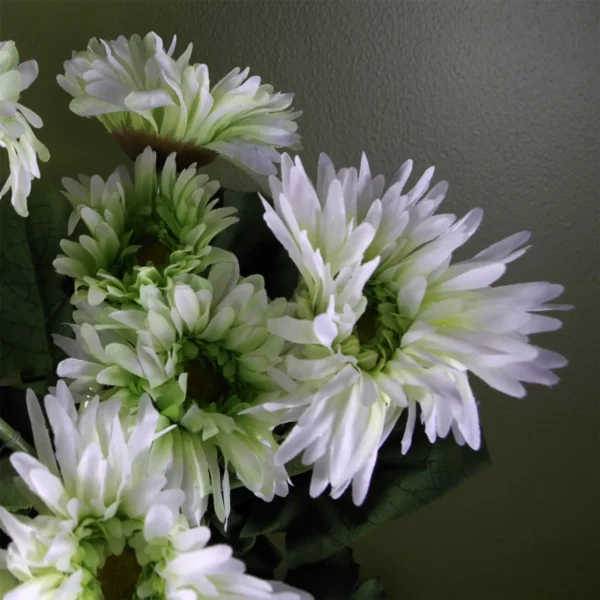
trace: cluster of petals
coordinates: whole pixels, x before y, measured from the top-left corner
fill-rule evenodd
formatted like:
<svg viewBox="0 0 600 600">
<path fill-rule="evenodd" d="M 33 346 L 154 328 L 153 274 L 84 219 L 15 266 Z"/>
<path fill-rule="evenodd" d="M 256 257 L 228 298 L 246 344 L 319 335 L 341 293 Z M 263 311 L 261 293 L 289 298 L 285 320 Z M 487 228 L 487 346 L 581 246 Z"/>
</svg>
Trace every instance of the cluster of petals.
<svg viewBox="0 0 600 600">
<path fill-rule="evenodd" d="M 279 421 L 245 413 L 245 409 L 279 394 L 279 388 L 270 375 L 270 369 L 279 363 L 285 341 L 267 330 L 268 320 L 284 315 L 288 308 L 285 298 L 269 301 L 261 276 L 240 277 L 237 261 L 213 265 L 206 278 L 192 274 L 183 274 L 167 280 L 151 267 L 142 271 L 138 303 L 125 308 L 81 303 L 73 314 L 75 339 L 55 335 L 56 342 L 69 356 L 58 365 L 58 375 L 70 379 L 72 391 L 84 397 L 99 393 L 103 399 L 119 399 L 134 412 L 142 394 L 150 395 L 166 426 L 177 425 L 157 442 L 155 450 L 167 466 L 170 483 L 186 492 L 184 511 L 190 520 L 197 523 L 205 513 L 211 494 L 216 515 L 224 521 L 229 513 L 229 468 L 247 488 L 266 500 L 287 494 L 287 473 L 283 466 L 275 464 L 274 455 L 278 446 L 271 431 Z M 218 378 L 213 387 L 207 376 L 217 370 Z M 199 369 L 202 379 L 197 381 L 193 369 Z M 215 387 L 214 397 L 204 400 Z M 202 365 L 212 365 L 207 371 Z"/>
<path fill-rule="evenodd" d="M 206 64 L 191 64 L 192 44 L 176 59 L 175 37 L 167 50 L 157 34 L 106 41 L 95 39 L 65 62 L 57 83 L 74 98 L 69 105 L 77 115 L 97 118 L 135 160 L 132 174 L 120 166 L 105 180 L 97 175 L 63 180 L 63 193 L 73 208 L 54 268 L 74 281 L 72 336 L 53 336 L 66 355 L 58 367 L 59 382 L 41 405 L 30 391 L 27 402 L 37 457 L 19 451 L 11 456 L 18 485 L 38 514 L 31 519 L 0 507 L 0 525 L 13 541 L 0 554 L 0 567 L 15 579 L 4 600 L 96 600 L 104 597 L 101 573 L 108 560 L 130 552 L 140 572 L 132 597 L 149 600 L 254 599 L 309 600 L 309 594 L 250 576 L 228 545 L 209 545 L 210 530 L 203 525 L 209 506 L 227 526 L 233 485 L 242 485 L 264 501 L 288 494 L 288 464 L 298 458 L 311 474 L 310 493 L 314 498 L 328 490 L 334 499 L 349 491 L 356 506 L 366 501 L 381 446 L 396 427 L 402 432 L 402 454 L 409 452 L 416 427 L 422 427 L 431 443 L 451 435 L 457 443 L 479 451 L 482 436 L 471 376 L 500 392 L 521 399 L 528 383 L 554 385 L 566 359 L 531 342 L 532 335 L 560 328 L 561 322 L 545 313 L 572 308 L 552 301 L 564 292 L 561 285 L 544 282 L 499 284 L 509 265 L 528 251 L 529 232 L 515 233 L 468 258 L 455 260 L 454 253 L 468 243 L 480 226 L 484 212 L 476 207 L 462 217 L 439 211 L 449 186 L 444 180 L 433 185 L 434 167 L 427 169 L 411 187 L 412 160 L 405 162 L 387 184 L 383 175 L 373 176 L 365 154 L 358 167 L 336 169 L 328 155 L 320 155 L 316 183 L 307 174 L 300 158 L 279 152 L 300 147 L 293 98 L 237 68 L 212 85 Z M 197 170 L 220 155 L 270 185 L 270 199 L 261 197 L 265 222 L 298 269 L 298 284 L 291 298 L 269 298 L 261 275 L 241 276 L 238 257 L 220 247 L 217 236 L 237 221 L 235 208 L 220 205 L 219 184 Z M 0 42 L 0 146 L 8 151 L 11 172 L 0 197 L 11 188 L 14 210 L 25 217 L 32 180 L 40 176 L 37 162 L 50 156 L 31 130 L 43 122 L 18 99 L 38 76 L 36 61 L 20 63 L 14 42 Z"/>
<path fill-rule="evenodd" d="M 158 436 L 159 416 L 148 397 L 142 398 L 137 416 L 132 419 L 117 400 L 101 402 L 95 397 L 79 412 L 66 384 L 60 380 L 54 395 L 45 396 L 45 409 L 54 435 L 51 440 L 41 408 L 36 397 L 29 391 L 27 401 L 38 458 L 19 452 L 11 455 L 11 463 L 20 477 L 21 485 L 40 514 L 33 518 L 15 515 L 0 507 L 0 525 L 13 540 L 0 555 L 0 565 L 14 576 L 15 586 L 3 596 L 5 600 L 55 600 L 98 600 L 104 597 L 101 572 L 108 558 L 121 556 L 125 552 L 133 553 L 140 571 L 133 598 L 180 600 L 213 597 L 250 600 L 268 598 L 280 600 L 299 600 L 308 596 L 292 590 L 276 591 L 279 586 L 246 574 L 244 564 L 233 556 L 233 550 L 227 545 L 208 545 L 211 530 L 204 526 L 190 527 L 180 511 L 184 498 L 183 490 L 169 488 L 165 471 L 153 455 L 153 444 Z"/>
<path fill-rule="evenodd" d="M 40 177 L 38 159 L 44 162 L 48 160 L 50 155 L 47 149 L 37 138 L 31 127 L 40 128 L 43 124 L 41 118 L 34 112 L 19 102 L 21 92 L 25 90 L 34 82 L 38 75 L 38 66 L 35 59 L 19 63 L 19 54 L 13 41 L 0 41 L 0 148 L 7 150 L 9 161 L 9 177 L 0 190 L 0 198 L 11 189 L 11 202 L 16 212 L 23 217 L 28 217 L 27 199 L 31 191 L 32 180 Z"/>
<path fill-rule="evenodd" d="M 563 286 L 541 282 L 494 286 L 510 263 L 525 253 L 529 232 L 514 234 L 468 259 L 452 263 L 452 254 L 472 237 L 481 222 L 482 211 L 476 208 L 459 220 L 454 214 L 436 213 L 448 189 L 445 181 L 430 187 L 434 169 L 428 169 L 410 190 L 405 188 L 413 167 L 410 160 L 401 167 L 386 188 L 383 175 L 373 177 L 364 154 L 359 168 L 335 169 L 329 157 L 321 154 L 316 185 L 308 178 L 300 159 L 283 155 L 281 178 L 270 178 L 273 206 L 264 200 L 265 220 L 296 265 L 302 279 L 293 299 L 297 313 L 270 321 L 269 328 L 293 344 L 277 376 L 289 393 L 252 410 L 279 414 L 295 425 L 278 452 L 277 460 L 283 464 L 301 453 L 304 464 L 313 465 L 311 492 L 316 497 L 330 485 L 332 496 L 337 497 L 352 484 L 354 501 L 359 505 L 366 496 L 378 449 L 403 413 L 407 415 L 402 452 L 409 450 L 418 412 L 431 442 L 452 432 L 457 442 L 479 450 L 481 438 L 477 406 L 468 378 L 469 371 L 499 391 L 515 397 L 526 395 L 523 383 L 555 384 L 559 378 L 552 371 L 567 364 L 562 356 L 530 343 L 529 335 L 559 328 L 560 321 L 541 313 L 570 307 L 547 303 L 562 293 Z"/>
<path fill-rule="evenodd" d="M 91 39 L 86 50 L 73 53 L 73 57 L 65 62 L 65 74 L 56 78 L 61 87 L 74 97 L 69 106 L 76 114 L 87 117 L 96 116 L 110 132 L 143 133 L 145 141 L 152 139 L 159 144 L 168 142 L 186 149 L 192 148 L 220 155 L 253 174 L 260 176 L 275 174 L 280 157 L 279 147 L 299 148 L 296 119 L 301 113 L 292 109 L 293 93 L 275 93 L 271 85 L 262 83 L 259 76 L 248 77 L 249 70 L 234 69 L 211 87 L 208 67 L 204 64 L 190 64 L 192 45 L 178 58 L 174 58 L 176 36 L 167 50 L 158 34 L 150 32 L 143 39 L 137 34 L 128 39 L 122 36 L 112 41 Z"/>
</svg>

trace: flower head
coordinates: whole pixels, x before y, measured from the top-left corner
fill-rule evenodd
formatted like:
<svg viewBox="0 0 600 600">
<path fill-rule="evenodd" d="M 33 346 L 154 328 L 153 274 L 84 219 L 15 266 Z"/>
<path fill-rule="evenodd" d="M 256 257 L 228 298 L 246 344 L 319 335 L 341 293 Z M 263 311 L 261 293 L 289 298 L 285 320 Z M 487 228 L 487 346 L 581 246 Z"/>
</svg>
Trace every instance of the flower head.
<svg viewBox="0 0 600 600">
<path fill-rule="evenodd" d="M 273 582 L 268 582 L 245 573 L 245 565 L 233 556 L 232 548 L 223 544 L 207 546 L 210 536 L 210 529 L 200 526 L 193 529 L 183 528 L 179 531 L 172 533 L 168 542 L 149 546 L 140 533 L 132 545 L 137 548 L 138 539 L 142 550 L 139 554 L 142 559 L 148 561 L 145 566 L 148 577 L 138 592 L 138 597 L 153 600 L 202 600 L 206 598 L 227 598 L 233 600 L 259 600 L 263 599 L 280 600 L 312 600 L 312 596 L 299 590 Z"/>
<path fill-rule="evenodd" d="M 157 442 L 157 452 L 167 464 L 174 486 L 183 488 L 188 496 L 184 510 L 190 520 L 198 522 L 205 510 L 211 492 L 217 515 L 224 520 L 229 512 L 229 467 L 245 486 L 267 500 L 287 492 L 287 475 L 284 468 L 273 463 L 277 444 L 272 433 L 276 420 L 240 413 L 261 399 L 278 395 L 280 389 L 270 376 L 271 368 L 279 362 L 285 340 L 267 330 L 268 319 L 283 316 L 288 308 L 285 299 L 269 302 L 261 276 L 240 278 L 237 263 L 222 263 L 212 267 L 206 279 L 189 273 L 165 279 L 152 268 L 142 270 L 146 283 L 140 287 L 139 303 L 117 311 L 109 305 L 92 307 L 82 304 L 74 314 L 77 341 L 56 336 L 57 343 L 72 357 L 59 364 L 58 373 L 73 380 L 72 388 L 79 393 L 100 393 L 103 398 L 120 398 L 129 408 L 136 409 L 141 394 L 148 393 L 167 424 L 177 424 L 177 428 Z"/>
<path fill-rule="evenodd" d="M 180 490 L 165 491 L 167 481 L 163 471 L 149 469 L 150 453 L 159 418 L 148 397 L 142 398 L 137 418 L 122 420 L 120 401 L 101 402 L 95 397 L 78 413 L 72 397 L 65 383 L 60 381 L 55 395 L 45 396 L 45 407 L 53 432 L 54 450 L 38 400 L 28 391 L 27 402 L 38 459 L 23 453 L 11 454 L 11 462 L 31 494 L 40 515 L 32 519 L 14 516 L 0 507 L 0 523 L 12 540 L 5 557 L 5 563 L 10 572 L 23 583 L 4 597 L 14 599 L 27 597 L 46 598 L 97 598 L 100 584 L 96 576 L 108 556 L 122 554 L 129 536 L 139 530 L 146 530 L 167 515 L 175 523 L 184 495 Z"/>
<path fill-rule="evenodd" d="M 136 419 L 123 414 L 119 401 L 98 402 L 96 397 L 78 412 L 65 383 L 59 381 L 56 396 L 48 395 L 44 402 L 53 433 L 55 453 L 38 400 L 29 392 L 27 402 L 39 459 L 22 453 L 11 455 L 11 462 L 36 501 L 40 514 L 33 519 L 15 515 L 0 507 L 0 524 L 12 540 L 7 550 L 0 555 L 0 567 L 8 570 L 16 578 L 15 586 L 3 596 L 5 600 L 41 599 L 87 600 L 135 598 L 179 600 L 187 598 L 200 600 L 208 595 L 244 599 L 301 600 L 301 592 L 276 593 L 272 584 L 245 574 L 244 564 L 233 558 L 231 548 L 223 545 L 207 546 L 211 532 L 204 526 L 190 528 L 179 510 L 185 496 L 180 489 L 166 489 L 165 473 L 150 456 L 160 418 L 147 398 L 142 398 Z"/>
<path fill-rule="evenodd" d="M 528 335 L 559 328 L 560 321 L 537 313 L 569 307 L 545 303 L 562 293 L 562 287 L 544 282 L 489 287 L 503 275 L 507 264 L 525 253 L 526 232 L 509 237 L 467 260 L 451 264 L 453 251 L 467 242 L 479 225 L 483 213 L 477 208 L 458 221 L 452 214 L 434 214 L 448 187 L 444 181 L 429 189 L 434 170 L 429 168 L 409 192 L 404 191 L 413 163 L 404 164 L 385 190 L 383 176 L 372 177 L 364 155 L 359 169 L 336 170 L 327 156 L 321 155 L 317 187 L 310 182 L 299 159 L 283 156 L 281 179 L 270 178 L 274 208 L 265 202 L 265 220 L 300 270 L 302 281 L 295 295 L 296 315 L 271 320 L 268 329 L 293 343 L 281 377 L 287 377 L 288 396 L 252 409 L 287 413 L 286 420 L 298 422 L 279 450 L 277 460 L 283 463 L 302 452 L 304 464 L 314 464 L 311 492 L 316 496 L 331 484 L 333 497 L 341 494 L 352 482 L 355 503 L 365 499 L 378 448 L 405 408 L 408 414 L 402 452 L 410 446 L 418 405 L 427 435 L 432 442 L 452 431 L 458 443 L 480 448 L 480 431 L 476 403 L 467 376 L 469 371 L 500 391 L 519 398 L 525 394 L 522 381 L 551 385 L 558 380 L 551 370 L 565 365 L 563 357 L 530 344 Z"/>
<path fill-rule="evenodd" d="M 74 97 L 70 106 L 76 114 L 87 117 L 96 116 L 134 159 L 149 144 L 159 153 L 159 163 L 176 150 L 179 168 L 193 164 L 208 164 L 219 154 L 258 176 L 276 173 L 274 163 L 280 160 L 279 147 L 297 148 L 299 141 L 295 119 L 301 113 L 292 111 L 293 94 L 274 93 L 272 85 L 263 84 L 258 76 L 248 77 L 248 70 L 235 69 L 211 87 L 207 65 L 190 63 L 192 44 L 179 58 L 174 59 L 176 36 L 166 51 L 160 37 L 152 32 L 142 39 L 137 35 L 110 41 L 91 39 L 85 51 L 73 53 L 73 58 L 65 62 L 65 75 L 59 75 L 57 79 L 62 88 Z"/>
<path fill-rule="evenodd" d="M 120 401 L 99 402 L 99 397 L 92 398 L 78 414 L 72 395 L 63 381 L 59 381 L 55 395 L 46 395 L 45 407 L 54 435 L 54 449 L 47 431 L 43 414 L 35 395 L 28 391 L 27 402 L 38 458 L 19 452 L 11 455 L 11 462 L 30 491 L 45 505 L 39 511 L 73 523 L 80 523 L 89 518 L 108 521 L 116 515 L 125 515 L 128 519 L 144 515 L 166 483 L 164 472 L 156 471 L 149 484 L 148 462 L 159 419 L 148 396 L 141 398 L 139 410 L 135 418 L 123 418 Z"/>
<path fill-rule="evenodd" d="M 38 76 L 38 65 L 34 59 L 19 64 L 19 54 L 13 41 L 0 42 L 0 147 L 5 148 L 8 153 L 10 170 L 8 179 L 0 190 L 0 198 L 11 188 L 11 202 L 18 214 L 24 217 L 28 216 L 27 199 L 31 190 L 32 179 L 40 177 L 37 160 L 47 161 L 49 157 L 48 149 L 37 139 L 32 129 L 41 127 L 43 123 L 38 115 L 18 102 L 21 92 L 29 87 Z"/>
<path fill-rule="evenodd" d="M 139 286 L 139 270 L 149 263 L 160 268 L 167 277 L 180 273 L 201 272 L 212 263 L 235 259 L 231 254 L 210 245 L 213 238 L 237 220 L 234 208 L 216 208 L 217 199 L 212 199 L 219 186 L 218 182 L 210 181 L 207 175 L 198 174 L 193 164 L 178 175 L 173 154 L 168 157 L 161 173 L 156 172 L 156 155 L 149 147 L 136 159 L 133 179 L 121 166 L 104 182 L 99 176 L 88 177 L 80 176 L 79 181 L 63 178 L 64 194 L 74 208 L 69 221 L 69 235 L 73 233 L 80 222 L 87 231 L 76 240 L 66 239 L 61 241 L 62 254 L 57 257 L 53 263 L 58 273 L 74 277 L 76 291 L 73 302 L 85 300 L 92 305 L 98 305 L 107 297 L 114 302 L 128 301 L 137 297 Z"/>
</svg>

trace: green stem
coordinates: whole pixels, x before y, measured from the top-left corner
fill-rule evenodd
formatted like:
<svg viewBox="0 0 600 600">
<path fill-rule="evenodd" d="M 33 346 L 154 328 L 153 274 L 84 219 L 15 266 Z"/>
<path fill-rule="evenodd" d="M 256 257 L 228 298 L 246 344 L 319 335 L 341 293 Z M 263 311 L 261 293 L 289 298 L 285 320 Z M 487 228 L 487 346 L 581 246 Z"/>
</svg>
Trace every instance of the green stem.
<svg viewBox="0 0 600 600">
<path fill-rule="evenodd" d="M 26 440 L 22 438 L 21 434 L 10 426 L 7 422 L 0 418 L 0 439 L 10 450 L 24 452 L 34 456 L 36 455 L 32 447 L 28 444 Z"/>
</svg>

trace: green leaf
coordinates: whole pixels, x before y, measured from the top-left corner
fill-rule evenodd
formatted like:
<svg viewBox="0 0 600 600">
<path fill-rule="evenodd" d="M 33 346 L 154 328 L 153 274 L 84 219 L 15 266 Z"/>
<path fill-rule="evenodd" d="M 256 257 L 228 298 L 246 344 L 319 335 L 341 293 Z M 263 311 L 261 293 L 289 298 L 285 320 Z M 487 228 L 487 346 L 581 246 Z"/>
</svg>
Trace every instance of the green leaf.
<svg viewBox="0 0 600 600">
<path fill-rule="evenodd" d="M 434 445 L 430 444 L 421 428 L 416 430 L 410 452 L 405 456 L 401 455 L 401 441 L 404 425 L 401 421 L 381 449 L 366 501 L 360 508 L 353 505 L 349 492 L 336 501 L 325 495 L 313 500 L 309 494 L 310 472 L 293 478 L 294 486 L 286 498 L 277 498 L 268 505 L 247 496 L 243 500 L 236 498 L 236 509 L 246 520 L 240 534 L 253 536 L 269 532 L 285 531 L 288 564 L 292 568 L 323 560 L 348 546 L 371 530 L 421 507 L 438 498 L 489 465 L 489 456 L 485 447 L 478 451 L 457 444 L 453 439 L 438 440 Z"/>
<path fill-rule="evenodd" d="M 241 559 L 245 563 L 248 573 L 259 578 L 271 580 L 275 578 L 275 571 L 281 562 L 283 558 L 281 553 L 275 545 L 265 536 L 258 536 L 250 550 L 243 553 L 234 553 L 235 556 Z"/>
<path fill-rule="evenodd" d="M 215 240 L 215 245 L 233 252 L 238 258 L 242 275 L 260 274 L 264 277 L 267 293 L 272 298 L 283 296 L 289 298 L 295 289 L 298 282 L 298 271 L 285 250 L 273 235 L 263 219 L 264 209 L 258 193 L 251 192 L 247 193 L 230 190 L 221 190 L 222 206 L 236 208 L 239 221 L 220 234 Z"/>
<path fill-rule="evenodd" d="M 359 584 L 357 588 L 353 592 L 350 597 L 350 600 L 387 600 L 387 594 L 382 580 L 378 578 L 372 578 Z"/>
<path fill-rule="evenodd" d="M 35 181 L 28 201 L 30 216 L 26 218 L 18 217 L 8 201 L 0 202 L 0 377 L 18 373 L 25 377 L 45 377 L 53 374 L 59 355 L 58 350 L 52 342 L 51 334 L 61 331 L 61 325 L 71 320 L 70 292 L 52 267 L 52 262 L 60 250 L 59 245 L 61 238 L 66 237 L 69 208 L 67 201 L 51 188 Z"/>
<path fill-rule="evenodd" d="M 378 578 L 374 578 L 364 581 L 359 581 L 360 566 L 354 561 L 352 551 L 349 547 L 344 549 L 318 563 L 312 563 L 288 570 L 285 580 L 288 584 L 309 592 L 318 600 L 386 600 L 386 592 L 382 581 Z"/>
<path fill-rule="evenodd" d="M 12 466 L 8 458 L 0 459 L 0 505 L 8 510 L 13 511 L 26 510 L 30 508 L 31 504 L 27 498 L 19 491 L 15 484 L 14 480 L 18 475 Z"/>
<path fill-rule="evenodd" d="M 273 543 L 264 535 L 240 537 L 240 533 L 245 521 L 236 511 L 232 509 L 227 524 L 227 529 L 214 514 L 210 520 L 211 533 L 211 543 L 225 543 L 232 547 L 235 557 L 244 561 L 250 574 L 265 579 L 273 579 L 275 570 L 282 561 L 282 554 Z"/>
<path fill-rule="evenodd" d="M 294 569 L 289 569 L 284 580 L 289 584 L 310 593 L 319 600 L 347 600 L 356 586 L 359 578 L 359 566 L 354 562 L 351 549 L 346 548 L 320 562 L 304 565 Z"/>
</svg>

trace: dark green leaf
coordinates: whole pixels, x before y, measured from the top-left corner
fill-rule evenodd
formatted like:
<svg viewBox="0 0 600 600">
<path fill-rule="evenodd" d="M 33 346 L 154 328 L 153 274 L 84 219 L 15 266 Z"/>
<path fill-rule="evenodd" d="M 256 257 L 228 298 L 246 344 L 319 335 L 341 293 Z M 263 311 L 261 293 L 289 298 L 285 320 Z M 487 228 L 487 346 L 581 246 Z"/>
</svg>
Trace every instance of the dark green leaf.
<svg viewBox="0 0 600 600">
<path fill-rule="evenodd" d="M 30 421 L 25 400 L 26 396 L 26 389 L 24 384 L 18 386 L 4 387 L 0 387 L 0 417 L 10 424 L 10 426 L 20 433 L 23 438 L 31 445 L 33 441 Z M 47 392 L 47 388 L 36 391 L 39 399 Z"/>
<path fill-rule="evenodd" d="M 350 600 L 386 600 L 388 597 L 382 580 L 378 578 L 373 578 L 360 583 L 350 596 Z"/>
<path fill-rule="evenodd" d="M 382 581 L 378 578 L 373 578 L 366 581 L 359 581 L 360 566 L 354 561 L 351 548 L 346 548 L 318 563 L 312 563 L 288 570 L 285 580 L 288 584 L 309 592 L 318 600 L 386 600 L 386 592 Z"/>
<path fill-rule="evenodd" d="M 31 504 L 27 498 L 19 491 L 15 484 L 14 480 L 18 475 L 12 466 L 8 458 L 0 459 L 0 505 L 8 510 L 15 511 L 30 509 Z"/>
<path fill-rule="evenodd" d="M 351 549 L 346 548 L 320 562 L 304 565 L 293 569 L 289 569 L 285 579 L 286 583 L 310 593 L 318 600 L 347 600 L 357 585 L 359 574 L 359 566 L 354 562 Z"/>
<path fill-rule="evenodd" d="M 306 473 L 293 478 L 294 486 L 287 498 L 277 498 L 268 505 L 248 497 L 243 501 L 238 500 L 237 509 L 246 519 L 240 535 L 256 535 L 267 532 L 286 531 L 286 548 L 289 567 L 294 567 L 321 561 L 348 546 L 371 530 L 433 501 L 489 465 L 489 457 L 485 447 L 478 451 L 457 445 L 453 439 L 439 440 L 434 444 L 430 444 L 422 430 L 416 430 L 410 452 L 405 457 L 401 453 L 401 438 L 404 425 L 402 421 L 381 449 L 367 499 L 361 507 L 354 507 L 349 492 L 336 501 L 325 495 L 315 499 L 310 498 L 308 491 L 311 473 Z"/>
<path fill-rule="evenodd" d="M 240 533 L 244 525 L 244 520 L 242 516 L 234 510 L 232 510 L 227 521 L 227 528 L 216 516 L 211 510 L 210 514 L 210 526 L 213 533 L 211 538 L 214 543 L 226 543 L 232 547 L 235 551 L 244 553 L 250 550 L 254 544 L 257 536 L 241 536 Z"/>
<path fill-rule="evenodd" d="M 248 572 L 255 576 L 265 579 L 273 579 L 275 570 L 282 561 L 282 555 L 273 543 L 264 535 L 240 537 L 240 533 L 244 523 L 242 516 L 232 509 L 228 519 L 227 528 L 213 515 L 210 522 L 212 532 L 211 543 L 225 543 L 233 548 L 234 556 L 245 562 Z"/>
<path fill-rule="evenodd" d="M 216 237 L 215 244 L 234 253 L 238 258 L 242 275 L 261 274 L 264 278 L 267 292 L 271 298 L 282 296 L 290 298 L 298 282 L 298 271 L 286 252 L 270 231 L 263 219 L 264 209 L 258 194 L 253 192 L 245 193 L 232 190 L 221 190 L 222 206 L 237 208 L 239 221 Z"/>
<path fill-rule="evenodd" d="M 26 218 L 18 217 L 8 201 L 0 202 L 0 377 L 20 373 L 24 379 L 48 376 L 53 373 L 59 353 L 52 341 L 51 334 L 59 332 L 63 323 L 70 321 L 71 311 L 69 300 L 70 293 L 52 267 L 52 262 L 58 253 L 61 238 L 66 237 L 69 206 L 63 197 L 47 186 L 36 181 L 28 201 L 30 216 Z"/>
<path fill-rule="evenodd" d="M 234 553 L 234 555 L 244 561 L 248 572 L 252 575 L 265 579 L 271 580 L 275 578 L 275 570 L 281 562 L 283 557 L 281 553 L 273 543 L 265 536 L 258 536 L 252 548 L 244 553 Z"/>
</svg>

